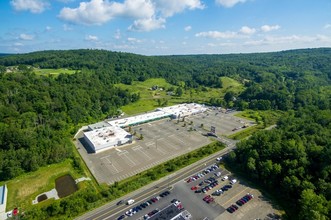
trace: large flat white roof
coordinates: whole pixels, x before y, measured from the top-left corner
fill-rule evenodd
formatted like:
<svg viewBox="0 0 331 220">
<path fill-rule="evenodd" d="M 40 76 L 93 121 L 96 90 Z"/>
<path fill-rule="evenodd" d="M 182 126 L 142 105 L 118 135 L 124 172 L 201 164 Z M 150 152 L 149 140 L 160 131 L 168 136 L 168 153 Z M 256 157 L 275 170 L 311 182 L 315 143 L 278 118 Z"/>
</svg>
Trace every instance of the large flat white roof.
<svg viewBox="0 0 331 220">
<path fill-rule="evenodd" d="M 155 111 L 153 112 L 152 112 L 140 115 L 130 117 L 126 118 L 119 119 L 111 121 L 107 121 L 110 125 L 120 127 L 125 127 L 137 124 L 155 120 L 162 118 L 171 116 L 171 114 L 163 111 Z"/>
<path fill-rule="evenodd" d="M 183 103 L 185 104 L 181 104 L 167 107 L 162 108 L 158 108 L 158 110 L 168 113 L 172 115 L 175 115 L 176 117 L 181 116 L 181 117 L 206 111 L 207 109 L 204 105 L 193 103 Z"/>
<path fill-rule="evenodd" d="M 131 137 L 131 135 L 123 129 L 124 127 L 131 126 L 156 120 L 171 116 L 182 117 L 206 111 L 208 109 L 203 105 L 192 103 L 186 104 L 186 103 L 168 107 L 160 108 L 153 112 L 148 113 L 130 117 L 113 120 L 109 121 L 101 122 L 94 124 L 88 126 L 92 130 L 84 133 L 85 136 L 88 140 L 94 149 L 96 151 L 128 142 Z"/>
<path fill-rule="evenodd" d="M 93 146 L 95 151 L 97 151 L 105 146 L 109 145 L 109 146 L 113 145 L 117 145 L 118 143 L 128 139 L 132 136 L 131 135 L 123 129 L 119 127 L 113 126 L 107 126 L 109 127 L 105 127 L 90 131 L 86 132 L 84 132 L 84 134 L 94 146 Z"/>
</svg>

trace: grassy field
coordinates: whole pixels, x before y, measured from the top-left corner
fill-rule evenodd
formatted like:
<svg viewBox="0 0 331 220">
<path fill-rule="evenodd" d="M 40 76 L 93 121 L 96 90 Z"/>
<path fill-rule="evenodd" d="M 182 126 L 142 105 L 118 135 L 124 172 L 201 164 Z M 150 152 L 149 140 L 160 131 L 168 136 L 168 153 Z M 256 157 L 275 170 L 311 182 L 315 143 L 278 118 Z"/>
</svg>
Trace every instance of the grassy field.
<svg viewBox="0 0 331 220">
<path fill-rule="evenodd" d="M 60 74 L 60 73 L 67 74 L 73 74 L 78 70 L 71 70 L 62 68 L 58 69 L 44 69 L 34 68 L 34 72 L 39 75 L 52 75 L 56 76 Z"/>
<path fill-rule="evenodd" d="M 235 116 L 251 120 L 255 120 L 257 124 L 246 129 L 231 135 L 228 137 L 236 140 L 240 140 L 246 138 L 256 132 L 260 130 L 262 130 L 269 126 L 274 125 L 276 124 L 278 119 L 284 115 L 284 112 L 280 111 L 269 110 L 265 111 L 246 110 L 241 112 L 235 115 Z"/>
<path fill-rule="evenodd" d="M 165 101 L 167 106 L 172 105 L 188 102 L 205 103 L 209 102 L 210 98 L 222 98 L 227 91 L 232 91 L 236 93 L 244 89 L 243 85 L 238 82 L 237 81 L 227 77 L 221 77 L 223 88 L 207 88 L 203 89 L 201 88 L 185 90 L 183 91 L 183 95 L 180 97 L 167 95 L 166 89 L 167 90 L 172 87 L 175 89 L 178 87 L 168 83 L 165 79 L 159 78 L 155 78 L 149 79 L 143 82 L 134 81 L 131 85 L 120 84 L 116 84 L 116 86 L 123 89 L 127 89 L 133 93 L 140 93 L 140 100 L 136 102 L 122 107 L 122 111 L 128 115 L 132 115 L 149 111 L 153 110 L 158 107 L 160 107 L 158 104 L 158 98 L 163 104 Z M 162 88 L 162 90 L 157 90 L 153 91 L 149 89 L 155 85 Z"/>
<path fill-rule="evenodd" d="M 242 84 L 235 80 L 231 78 L 227 77 L 221 77 L 222 85 L 222 89 L 223 95 L 228 91 L 232 91 L 237 94 L 238 93 L 244 90 L 244 86 Z"/>
<path fill-rule="evenodd" d="M 71 160 L 67 160 L 63 162 L 38 169 L 38 171 L 26 174 L 12 180 L 5 182 L 0 183 L 0 185 L 7 184 L 8 189 L 7 206 L 7 210 L 11 210 L 15 207 L 24 207 L 25 209 L 32 206 L 32 200 L 34 200 L 37 195 L 43 192 L 48 191 L 55 187 L 55 179 L 63 175 L 67 174 L 71 174 L 75 178 L 82 177 L 75 173 L 70 161 Z"/>
</svg>

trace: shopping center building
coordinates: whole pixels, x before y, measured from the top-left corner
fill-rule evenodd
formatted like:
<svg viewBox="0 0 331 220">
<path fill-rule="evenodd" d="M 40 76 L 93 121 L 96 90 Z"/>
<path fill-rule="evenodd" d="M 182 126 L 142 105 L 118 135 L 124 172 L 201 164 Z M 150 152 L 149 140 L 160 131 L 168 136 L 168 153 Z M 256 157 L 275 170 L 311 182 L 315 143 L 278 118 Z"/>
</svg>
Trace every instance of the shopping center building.
<svg viewBox="0 0 331 220">
<path fill-rule="evenodd" d="M 105 121 L 94 124 L 88 126 L 88 131 L 84 132 L 84 138 L 94 153 L 96 153 L 126 144 L 132 143 L 133 139 L 131 134 L 124 130 L 124 128 L 167 118 L 171 118 L 176 119 L 199 113 L 203 112 L 208 109 L 203 105 L 193 103 L 185 104 L 187 103 L 161 108 L 157 108 L 155 111 L 139 115 L 107 121 Z"/>
</svg>

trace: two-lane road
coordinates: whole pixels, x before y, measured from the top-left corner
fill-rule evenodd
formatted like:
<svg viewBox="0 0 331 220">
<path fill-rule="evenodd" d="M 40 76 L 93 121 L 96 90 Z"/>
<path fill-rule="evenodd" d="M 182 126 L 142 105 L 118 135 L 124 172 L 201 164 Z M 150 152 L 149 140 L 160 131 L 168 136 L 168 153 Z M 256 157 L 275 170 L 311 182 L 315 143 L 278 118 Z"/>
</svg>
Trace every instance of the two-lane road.
<svg viewBox="0 0 331 220">
<path fill-rule="evenodd" d="M 125 202 L 126 201 L 131 198 L 135 200 L 135 203 L 131 205 L 125 205 L 125 204 L 117 206 L 116 204 L 119 200 L 114 201 L 107 204 L 82 216 L 77 218 L 77 220 L 89 219 L 90 220 L 99 220 L 114 219 L 118 216 L 124 213 L 129 209 L 141 203 L 154 196 L 159 194 L 164 191 L 175 183 L 195 174 L 204 169 L 205 167 L 215 163 L 215 158 L 224 155 L 233 150 L 236 142 L 228 138 L 225 142 L 222 137 L 218 139 L 225 143 L 228 147 L 219 152 L 199 161 L 172 174 L 165 177 L 158 181 L 157 181 L 122 198 Z"/>
</svg>

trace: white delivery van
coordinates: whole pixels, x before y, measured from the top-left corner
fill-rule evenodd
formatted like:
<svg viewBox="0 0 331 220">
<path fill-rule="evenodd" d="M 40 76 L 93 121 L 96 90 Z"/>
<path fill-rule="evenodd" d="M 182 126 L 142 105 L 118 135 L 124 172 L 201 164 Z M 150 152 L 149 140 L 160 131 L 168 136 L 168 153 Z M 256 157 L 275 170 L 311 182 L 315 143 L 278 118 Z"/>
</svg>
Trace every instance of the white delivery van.
<svg viewBox="0 0 331 220">
<path fill-rule="evenodd" d="M 127 202 L 127 205 L 130 205 L 134 203 L 135 201 L 133 199 L 129 199 Z"/>
</svg>

